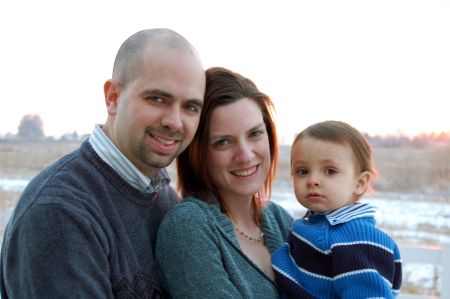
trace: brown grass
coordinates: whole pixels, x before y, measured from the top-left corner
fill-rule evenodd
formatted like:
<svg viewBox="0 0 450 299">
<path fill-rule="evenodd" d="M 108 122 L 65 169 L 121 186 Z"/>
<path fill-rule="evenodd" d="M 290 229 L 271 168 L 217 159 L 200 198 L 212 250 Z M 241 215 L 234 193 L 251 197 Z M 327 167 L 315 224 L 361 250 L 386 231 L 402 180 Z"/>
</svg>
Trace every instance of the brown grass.
<svg viewBox="0 0 450 299">
<path fill-rule="evenodd" d="M 80 142 L 66 141 L 36 141 L 32 142 L 0 142 L 0 177 L 11 177 L 28 179 L 34 176 L 46 166 L 65 154 L 70 152 L 79 147 Z"/>
<path fill-rule="evenodd" d="M 435 200 L 450 202 L 450 146 L 437 146 L 418 149 L 414 148 L 403 148 L 399 149 L 391 148 L 378 148 L 374 149 L 374 158 L 380 174 L 378 179 L 375 183 L 375 189 L 382 191 L 386 191 L 414 193 L 431 197 Z"/>
<path fill-rule="evenodd" d="M 30 179 L 48 165 L 65 154 L 70 152 L 79 147 L 80 142 L 66 141 L 34 141 L 32 142 L 0 142 L 0 178 L 11 178 Z M 0 189 L 0 212 L 15 205 L 21 192 L 4 190 Z"/>
<path fill-rule="evenodd" d="M 410 147 L 400 148 L 373 148 L 374 162 L 379 173 L 378 177 L 374 182 L 374 191 L 387 192 L 412 192 L 425 195 L 431 199 L 450 202 L 450 146 L 435 146 L 437 147 L 415 148 Z M 0 177 L 30 179 L 45 167 L 62 156 L 78 148 L 81 142 L 69 141 L 33 141 L 31 142 L 0 142 Z M 277 182 L 290 182 L 290 146 L 285 145 L 280 147 L 280 157 Z M 14 195 L 2 193 L 0 195 L 0 208 L 4 201 Z M 168 169 L 175 183 L 175 174 L 174 163 Z"/>
</svg>

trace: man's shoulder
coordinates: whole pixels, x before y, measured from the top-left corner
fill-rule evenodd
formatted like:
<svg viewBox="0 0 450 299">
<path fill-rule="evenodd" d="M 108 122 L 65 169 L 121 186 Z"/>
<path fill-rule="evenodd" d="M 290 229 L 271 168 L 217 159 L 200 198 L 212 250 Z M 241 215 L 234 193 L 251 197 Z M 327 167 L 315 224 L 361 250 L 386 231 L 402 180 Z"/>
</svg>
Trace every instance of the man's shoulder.
<svg viewBox="0 0 450 299">
<path fill-rule="evenodd" d="M 48 192 L 45 191 L 54 190 L 58 190 L 59 193 L 71 190 L 74 185 L 86 183 L 86 180 L 91 181 L 99 178 L 98 173 L 93 169 L 92 165 L 85 160 L 80 153 L 81 152 L 77 150 L 62 157 L 51 164 L 44 169 L 33 178 L 26 187 L 22 197 L 26 197 L 32 194 L 39 195 L 38 197 Z"/>
<path fill-rule="evenodd" d="M 24 215 L 30 208 L 42 205 L 50 207 L 55 206 L 62 208 L 66 207 L 71 208 L 75 206 L 82 206 L 83 203 L 73 199 L 78 198 L 93 198 L 86 195 L 87 185 L 94 185 L 98 182 L 100 177 L 82 157 L 78 149 L 65 155 L 48 166 L 35 176 L 27 185 L 21 194 L 14 211 L 15 217 Z"/>
</svg>

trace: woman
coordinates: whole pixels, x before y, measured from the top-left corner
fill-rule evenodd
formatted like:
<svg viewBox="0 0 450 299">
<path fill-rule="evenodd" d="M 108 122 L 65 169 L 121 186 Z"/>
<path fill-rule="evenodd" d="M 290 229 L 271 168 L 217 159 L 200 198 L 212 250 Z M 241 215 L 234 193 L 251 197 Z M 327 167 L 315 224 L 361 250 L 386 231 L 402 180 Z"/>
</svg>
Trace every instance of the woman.
<svg viewBox="0 0 450 299">
<path fill-rule="evenodd" d="M 207 80 L 204 104 L 198 130 L 191 144 L 177 159 L 178 187 L 185 200 L 170 211 L 161 224 L 157 237 L 156 256 L 162 284 L 174 298 L 279 298 L 272 268 L 270 255 L 285 242 L 293 219 L 284 209 L 268 200 L 277 169 L 278 153 L 277 135 L 273 119 L 273 105 L 269 97 L 259 91 L 252 81 L 227 69 L 215 67 L 206 71 Z"/>
</svg>

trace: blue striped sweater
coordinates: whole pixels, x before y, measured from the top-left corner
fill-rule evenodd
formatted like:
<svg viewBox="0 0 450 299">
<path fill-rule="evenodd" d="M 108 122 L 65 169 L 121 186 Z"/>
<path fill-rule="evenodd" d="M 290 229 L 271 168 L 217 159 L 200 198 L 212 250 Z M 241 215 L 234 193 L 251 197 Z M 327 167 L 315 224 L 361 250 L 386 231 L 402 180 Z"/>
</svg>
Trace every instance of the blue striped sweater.
<svg viewBox="0 0 450 299">
<path fill-rule="evenodd" d="M 402 275 L 400 254 L 398 247 L 393 239 L 375 226 L 375 207 L 370 205 L 357 203 L 353 205 L 341 208 L 327 214 L 320 214 L 308 212 L 304 217 L 295 221 L 287 243 L 285 244 L 272 255 L 272 260 L 276 281 L 285 297 L 294 298 L 393 298 L 398 295 L 401 284 Z"/>
</svg>

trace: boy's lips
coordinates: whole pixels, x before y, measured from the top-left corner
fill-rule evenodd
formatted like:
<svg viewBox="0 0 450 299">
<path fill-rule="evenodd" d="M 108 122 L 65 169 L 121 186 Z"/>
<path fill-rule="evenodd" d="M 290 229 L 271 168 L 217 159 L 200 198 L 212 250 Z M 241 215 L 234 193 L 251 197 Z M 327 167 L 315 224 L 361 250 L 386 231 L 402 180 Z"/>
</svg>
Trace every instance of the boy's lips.
<svg viewBox="0 0 450 299">
<path fill-rule="evenodd" d="M 307 198 L 313 200 L 318 200 L 322 198 L 322 197 L 323 196 L 318 193 L 308 193 L 306 197 Z"/>
</svg>

